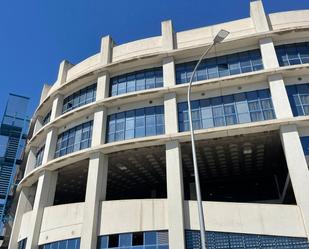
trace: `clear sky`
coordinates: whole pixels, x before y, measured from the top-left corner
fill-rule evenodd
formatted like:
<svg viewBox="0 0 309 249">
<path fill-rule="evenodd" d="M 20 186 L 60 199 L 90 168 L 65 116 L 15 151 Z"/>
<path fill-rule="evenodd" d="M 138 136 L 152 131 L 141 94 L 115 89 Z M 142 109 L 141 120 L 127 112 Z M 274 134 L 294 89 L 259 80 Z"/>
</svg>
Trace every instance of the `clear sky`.
<svg viewBox="0 0 309 249">
<path fill-rule="evenodd" d="M 59 64 L 64 58 L 74 64 L 99 51 L 101 37 L 110 34 L 118 45 L 126 42 L 151 36 L 160 35 L 160 24 L 162 20 L 172 19 L 175 31 L 180 31 L 233 20 L 249 16 L 249 0 L 158 0 L 152 1 L 140 0 L 20 0 L 0 0 L 0 115 L 4 109 L 7 97 L 10 92 L 27 96 L 31 98 L 29 113 L 33 112 L 38 103 L 43 83 L 53 83 L 57 76 Z M 309 0 L 264 0 L 264 6 L 267 13 L 299 9 L 309 9 Z"/>
</svg>

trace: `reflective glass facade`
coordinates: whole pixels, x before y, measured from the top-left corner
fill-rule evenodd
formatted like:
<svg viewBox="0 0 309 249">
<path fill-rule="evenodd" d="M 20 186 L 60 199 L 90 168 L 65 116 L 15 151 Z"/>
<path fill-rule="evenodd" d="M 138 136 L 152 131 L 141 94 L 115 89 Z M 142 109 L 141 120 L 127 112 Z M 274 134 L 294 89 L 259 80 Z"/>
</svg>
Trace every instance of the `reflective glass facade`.
<svg viewBox="0 0 309 249">
<path fill-rule="evenodd" d="M 299 116 L 308 115 L 309 113 L 309 83 L 305 84 L 304 84 L 288 86 L 286 88 L 292 110 L 294 116 Z"/>
<path fill-rule="evenodd" d="M 43 146 L 37 151 L 36 156 L 36 160 L 35 167 L 37 167 L 41 165 L 42 163 L 43 158 L 44 154 L 45 145 Z"/>
<path fill-rule="evenodd" d="M 246 234 L 228 233 L 214 232 L 206 232 L 206 241 L 208 249 L 267 249 L 305 249 L 309 249 L 309 245 L 306 238 L 296 238 L 288 237 L 270 236 L 252 235 Z M 200 238 L 200 232 L 187 230 L 186 233 L 186 249 L 201 249 Z"/>
<path fill-rule="evenodd" d="M 135 138 L 155 135 L 164 134 L 164 106 L 152 106 L 154 107 L 149 107 L 132 110 L 114 114 L 108 116 L 107 125 L 107 142 L 111 142 L 125 140 Z"/>
<path fill-rule="evenodd" d="M 95 101 L 96 99 L 96 94 L 97 84 L 93 84 L 93 85 L 86 87 L 70 95 L 63 100 L 63 106 L 62 113 L 65 113 L 79 107 Z"/>
<path fill-rule="evenodd" d="M 290 44 L 283 45 L 277 46 L 275 47 L 280 67 L 281 66 L 285 66 L 309 63 L 309 42 L 302 42 L 304 43 Z"/>
<path fill-rule="evenodd" d="M 57 144 L 56 147 L 55 158 L 71 153 L 77 151 L 87 148 L 91 146 L 92 132 L 93 121 L 90 121 L 74 127 L 64 132 L 58 136 Z"/>
<path fill-rule="evenodd" d="M 199 66 L 193 79 L 193 81 L 197 81 L 204 80 L 238 74 L 246 73 L 263 69 L 263 65 L 260 50 L 254 50 L 238 53 L 217 57 L 212 58 L 204 59 Z M 176 84 L 188 83 L 189 81 L 197 61 L 193 61 L 176 65 Z"/>
<path fill-rule="evenodd" d="M 168 231 L 151 231 L 149 232 L 140 232 L 134 233 L 116 234 L 112 235 L 102 236 L 98 238 L 98 244 L 97 249 L 103 249 L 108 248 L 121 249 L 119 248 L 126 249 L 168 249 Z"/>
<path fill-rule="evenodd" d="M 265 90 L 260 90 L 230 95 L 215 97 L 207 99 L 191 101 L 193 125 L 194 129 L 202 129 L 244 123 L 260 121 L 265 120 L 274 119 L 275 115 L 269 89 L 263 89 Z M 189 130 L 188 109 L 187 102 L 178 103 L 178 112 L 179 132 Z"/>
<path fill-rule="evenodd" d="M 18 242 L 18 244 L 17 249 L 25 249 L 26 247 L 26 245 L 27 239 L 24 239 Z"/>
<path fill-rule="evenodd" d="M 80 238 L 75 238 L 77 239 L 73 239 L 58 241 L 47 244 L 41 245 L 40 244 L 39 249 L 80 249 Z"/>
<path fill-rule="evenodd" d="M 155 68 L 144 70 L 134 72 L 117 76 L 110 79 L 110 96 L 114 96 L 126 93 L 137 91 L 154 88 L 162 87 L 163 85 L 163 72 L 162 67 L 158 67 L 160 68 Z"/>
</svg>

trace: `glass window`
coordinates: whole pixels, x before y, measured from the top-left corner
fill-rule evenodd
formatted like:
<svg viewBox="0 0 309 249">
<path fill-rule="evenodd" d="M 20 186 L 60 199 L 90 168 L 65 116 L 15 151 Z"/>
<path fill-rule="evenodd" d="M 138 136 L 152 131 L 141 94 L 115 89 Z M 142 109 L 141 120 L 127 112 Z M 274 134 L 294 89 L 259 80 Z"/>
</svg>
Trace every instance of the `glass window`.
<svg viewBox="0 0 309 249">
<path fill-rule="evenodd" d="M 193 81 L 197 81 L 221 77 L 243 73 L 255 71 L 263 69 L 263 65 L 260 50 L 253 50 L 249 51 L 211 58 L 204 59 L 199 66 L 193 79 Z M 188 83 L 189 81 L 196 62 L 186 62 L 188 63 L 176 64 L 176 84 Z"/>
<path fill-rule="evenodd" d="M 63 104 L 62 113 L 65 113 L 81 106 L 95 101 L 96 97 L 96 89 L 97 85 L 95 84 L 92 85 L 87 87 L 86 87 L 74 93 L 67 97 L 63 100 Z"/>
<path fill-rule="evenodd" d="M 144 245 L 144 237 L 143 232 L 139 232 L 137 233 L 133 233 L 132 240 L 132 246 L 135 246 Z"/>
<path fill-rule="evenodd" d="M 309 83 L 305 84 L 286 86 L 289 99 L 293 113 L 294 116 L 298 116 L 309 115 Z"/>
<path fill-rule="evenodd" d="M 56 147 L 55 158 L 74 152 L 83 149 L 87 148 L 91 146 L 92 133 L 92 129 L 93 121 L 90 121 L 72 128 L 64 132 L 58 136 L 57 144 Z"/>
<path fill-rule="evenodd" d="M 44 155 L 45 145 L 43 146 L 37 151 L 36 156 L 36 160 L 35 167 L 37 167 L 41 165 L 42 163 L 43 157 Z"/>
<path fill-rule="evenodd" d="M 44 126 L 45 125 L 50 122 L 51 112 L 50 110 L 43 119 L 42 125 Z"/>
<path fill-rule="evenodd" d="M 164 132 L 164 106 L 156 106 L 150 107 L 137 109 L 110 115 L 108 116 L 107 127 L 107 142 L 119 141 L 134 138 L 163 134 Z"/>
<path fill-rule="evenodd" d="M 225 96 L 193 101 L 191 105 L 192 109 L 192 117 L 194 129 L 208 128 L 243 123 L 265 120 L 274 119 L 275 115 L 269 90 L 261 90 Z M 179 132 L 189 130 L 188 108 L 186 103 L 178 103 L 178 112 Z"/>
<path fill-rule="evenodd" d="M 304 136 L 306 137 L 302 137 L 300 138 L 301 140 L 302 145 L 304 153 L 306 156 L 309 155 L 309 136 Z"/>
<path fill-rule="evenodd" d="M 110 96 L 114 96 L 130 92 L 138 91 L 146 89 L 150 89 L 163 86 L 163 74 L 162 67 L 158 68 L 155 68 L 134 72 L 113 77 L 110 82 L 111 85 Z"/>
<path fill-rule="evenodd" d="M 73 239 L 58 241 L 47 244 L 42 245 L 38 248 L 41 249 L 80 249 L 80 238 L 75 238 L 77 239 Z"/>
<path fill-rule="evenodd" d="M 120 246 L 119 245 L 119 235 L 117 234 L 113 235 L 110 235 L 108 241 L 108 248 L 112 248 Z"/>
<path fill-rule="evenodd" d="M 290 44 L 280 45 L 275 47 L 280 67 L 281 66 L 285 66 L 309 63 L 309 42 L 302 42 L 304 43 Z"/>
</svg>

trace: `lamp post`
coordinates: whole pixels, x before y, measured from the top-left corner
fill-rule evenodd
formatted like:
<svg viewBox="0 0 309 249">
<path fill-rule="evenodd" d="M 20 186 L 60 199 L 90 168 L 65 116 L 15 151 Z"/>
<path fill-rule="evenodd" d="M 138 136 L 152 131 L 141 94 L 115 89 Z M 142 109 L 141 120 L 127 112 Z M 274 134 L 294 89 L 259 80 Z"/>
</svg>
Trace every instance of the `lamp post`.
<svg viewBox="0 0 309 249">
<path fill-rule="evenodd" d="M 196 155 L 195 141 L 194 134 L 194 129 L 192 121 L 191 104 L 191 88 L 193 79 L 197 69 L 199 65 L 203 59 L 211 49 L 213 47 L 217 44 L 221 42 L 229 35 L 228 31 L 221 29 L 217 34 L 210 45 L 201 56 L 196 65 L 192 73 L 188 87 L 187 98 L 190 129 L 191 137 L 192 154 L 193 160 L 194 172 L 196 191 L 197 198 L 198 212 L 200 229 L 202 249 L 206 249 L 206 245 L 205 226 L 203 210 L 201 195 L 199 176 Z"/>
</svg>

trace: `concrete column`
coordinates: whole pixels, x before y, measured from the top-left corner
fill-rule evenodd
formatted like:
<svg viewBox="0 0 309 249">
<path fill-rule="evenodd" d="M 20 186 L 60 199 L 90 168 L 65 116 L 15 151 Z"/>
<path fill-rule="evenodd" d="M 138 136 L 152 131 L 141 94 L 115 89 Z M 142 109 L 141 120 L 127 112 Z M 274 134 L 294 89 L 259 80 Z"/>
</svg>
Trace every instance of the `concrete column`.
<svg viewBox="0 0 309 249">
<path fill-rule="evenodd" d="M 275 74 L 277 75 L 272 75 L 268 77 L 268 80 L 273 103 L 276 116 L 276 118 L 280 119 L 281 118 L 289 118 L 293 117 L 292 109 L 291 108 L 288 97 L 284 81 L 281 74 Z"/>
<path fill-rule="evenodd" d="M 278 68 L 279 66 L 279 65 L 275 49 L 272 39 L 273 38 L 268 37 L 266 38 L 264 38 L 259 41 L 260 49 L 262 57 L 263 63 L 265 69 L 271 69 Z"/>
<path fill-rule="evenodd" d="M 175 67 L 174 57 L 167 57 L 163 59 L 163 78 L 164 86 L 167 87 L 171 87 L 176 85 Z"/>
<path fill-rule="evenodd" d="M 93 128 L 92 141 L 92 147 L 98 146 L 105 143 L 106 131 L 107 110 L 105 106 L 103 106 L 99 107 L 98 107 L 94 114 Z"/>
<path fill-rule="evenodd" d="M 173 92 L 165 94 L 164 99 L 165 127 L 165 133 L 168 134 L 173 134 L 178 132 L 178 119 L 177 104 L 177 100 L 176 93 Z"/>
<path fill-rule="evenodd" d="M 167 183 L 168 221 L 169 233 L 169 248 L 174 249 L 185 249 L 184 219 L 183 200 L 184 202 L 183 183 L 182 165 L 181 152 L 181 147 L 179 141 L 170 141 L 166 143 L 166 161 Z"/>
<path fill-rule="evenodd" d="M 45 145 L 44 153 L 42 161 L 42 165 L 45 164 L 54 158 L 56 147 L 58 136 L 58 132 L 57 128 L 53 127 L 48 131 Z"/>
<path fill-rule="evenodd" d="M 176 48 L 174 38 L 174 32 L 172 22 L 171 20 L 167 20 L 162 22 L 161 23 L 161 32 L 162 42 L 162 46 L 164 49 L 165 50 L 172 50 Z"/>
<path fill-rule="evenodd" d="M 112 58 L 113 50 L 114 43 L 111 36 L 106 36 L 101 39 L 100 62 L 104 65 L 108 64 L 112 62 Z"/>
<path fill-rule="evenodd" d="M 33 134 L 36 134 L 43 126 L 43 118 L 42 116 L 38 116 L 35 122 L 34 131 L 33 129 Z"/>
<path fill-rule="evenodd" d="M 97 94 L 96 99 L 97 101 L 102 100 L 109 97 L 109 93 L 110 79 L 109 73 L 110 72 L 106 71 L 104 72 L 103 72 L 99 75 L 97 83 Z"/>
<path fill-rule="evenodd" d="M 44 101 L 48 94 L 50 89 L 51 89 L 52 86 L 47 84 L 44 84 L 41 94 L 40 100 L 40 104 Z"/>
<path fill-rule="evenodd" d="M 9 244 L 8 249 L 16 249 L 18 244 L 20 228 L 22 220 L 24 214 L 29 211 L 32 210 L 33 199 L 35 194 L 34 188 L 32 187 L 24 187 L 20 192 L 17 206 L 14 218 L 14 221 L 10 237 L 10 241 Z"/>
<path fill-rule="evenodd" d="M 98 152 L 90 155 L 87 184 L 86 195 L 84 209 L 84 214 L 82 231 L 81 236 L 81 248 L 86 249 L 91 249 L 96 248 L 97 240 L 97 229 L 99 222 L 99 213 L 101 201 L 104 201 L 106 198 L 107 174 L 108 174 L 108 156 Z"/>
<path fill-rule="evenodd" d="M 38 243 L 41 226 L 42 218 L 43 218 L 44 208 L 53 205 L 56 188 L 57 181 L 57 177 L 58 173 L 54 171 L 44 171 L 38 180 L 37 189 L 30 221 L 29 225 L 29 234 L 27 240 L 27 244 L 25 249 L 38 249 Z"/>
<path fill-rule="evenodd" d="M 251 18 L 256 30 L 256 32 L 266 32 L 270 30 L 267 19 L 267 17 L 264 10 L 263 4 L 261 0 L 251 0 L 250 5 L 250 14 Z"/>
<path fill-rule="evenodd" d="M 25 171 L 24 175 L 26 175 L 30 172 L 35 168 L 36 160 L 36 155 L 38 148 L 36 147 L 31 146 L 28 154 L 27 161 L 25 169 Z"/>
<path fill-rule="evenodd" d="M 309 239 L 309 196 L 306 190 L 309 189 L 309 173 L 307 164 L 296 125 L 287 125 L 281 127 L 280 131 L 282 144 L 284 151 L 291 181 L 292 183 L 293 189 L 297 204 L 300 208 L 302 215 L 307 234 L 307 238 Z"/>
<path fill-rule="evenodd" d="M 59 94 L 57 94 L 53 100 L 51 114 L 50 121 L 52 121 L 58 117 L 62 114 L 63 102 L 63 95 Z"/>
<path fill-rule="evenodd" d="M 73 65 L 69 62 L 65 60 L 63 60 L 60 64 L 58 73 L 57 82 L 56 84 L 58 85 L 58 84 L 60 85 L 65 83 L 67 79 L 67 74 L 69 69 L 73 67 Z"/>
</svg>

